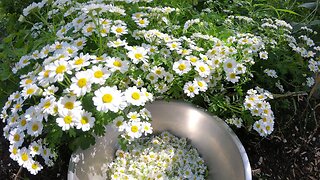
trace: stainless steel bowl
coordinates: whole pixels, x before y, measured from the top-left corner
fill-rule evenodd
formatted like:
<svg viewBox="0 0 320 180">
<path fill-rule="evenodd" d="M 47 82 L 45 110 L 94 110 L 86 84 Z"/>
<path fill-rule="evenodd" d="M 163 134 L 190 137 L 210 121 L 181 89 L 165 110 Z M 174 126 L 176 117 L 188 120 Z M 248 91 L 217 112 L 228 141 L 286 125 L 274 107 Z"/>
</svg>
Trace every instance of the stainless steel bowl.
<svg viewBox="0 0 320 180">
<path fill-rule="evenodd" d="M 194 147 L 196 147 L 208 166 L 209 170 L 209 179 L 222 180 L 251 180 L 251 167 L 246 153 L 244 148 L 239 140 L 232 130 L 219 118 L 211 115 L 196 107 L 187 103 L 179 102 L 175 102 L 156 101 L 147 105 L 147 109 L 152 113 L 152 125 L 155 132 L 168 131 L 177 136 L 182 137 L 188 137 L 191 141 Z M 118 147 L 117 140 L 118 133 L 115 128 L 108 126 L 104 137 L 100 137 L 96 139 L 96 144 L 88 149 L 84 150 L 79 150 L 72 155 L 69 165 L 68 180 L 106 179 L 106 165 L 113 160 L 115 151 Z"/>
</svg>

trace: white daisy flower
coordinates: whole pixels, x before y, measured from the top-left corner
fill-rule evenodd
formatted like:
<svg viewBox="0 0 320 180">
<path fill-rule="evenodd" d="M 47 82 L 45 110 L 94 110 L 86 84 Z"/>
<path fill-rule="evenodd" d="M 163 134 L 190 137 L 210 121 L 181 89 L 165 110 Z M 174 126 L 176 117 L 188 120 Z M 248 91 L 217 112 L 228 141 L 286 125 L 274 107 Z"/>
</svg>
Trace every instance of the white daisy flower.
<svg viewBox="0 0 320 180">
<path fill-rule="evenodd" d="M 206 81 L 201 78 L 195 78 L 193 82 L 197 87 L 198 85 L 199 91 L 205 92 L 208 88 L 208 85 Z"/>
<path fill-rule="evenodd" d="M 82 109 L 81 102 L 76 100 L 78 99 L 74 96 L 64 96 L 62 97 L 61 97 L 57 103 L 58 107 L 59 114 L 63 114 L 62 113 L 65 112 L 64 114 L 66 114 L 66 112 L 70 111 L 80 111 Z"/>
<path fill-rule="evenodd" d="M 80 111 L 63 111 L 63 112 L 59 114 L 59 116 L 56 120 L 58 126 L 62 128 L 63 131 L 69 130 L 70 128 L 74 127 L 76 122 L 79 122 L 81 117 L 80 116 Z"/>
<path fill-rule="evenodd" d="M 153 129 L 150 123 L 148 122 L 142 122 L 141 125 L 142 129 L 142 133 L 144 133 L 144 135 L 151 134 L 152 134 L 153 130 Z"/>
<path fill-rule="evenodd" d="M 22 79 L 20 82 L 20 87 L 25 87 L 34 83 L 34 78 L 32 77 L 27 77 L 29 78 Z"/>
<path fill-rule="evenodd" d="M 173 41 L 175 42 L 170 42 L 166 44 L 168 48 L 172 51 L 174 50 L 179 51 L 177 50 L 181 49 L 181 43 L 177 41 Z"/>
<path fill-rule="evenodd" d="M 120 36 L 128 33 L 127 27 L 124 25 L 117 24 L 119 25 L 115 25 L 111 27 L 111 32 L 113 33 L 118 37 Z"/>
<path fill-rule="evenodd" d="M 130 48 L 127 49 L 129 49 L 129 53 L 128 51 L 127 56 L 131 59 L 134 64 L 138 64 L 140 62 L 147 62 L 148 58 L 149 58 L 147 49 L 146 49 L 142 47 L 134 47 Z"/>
<path fill-rule="evenodd" d="M 187 94 L 187 96 L 191 97 L 191 98 L 198 94 L 199 94 L 199 89 L 197 85 L 193 85 L 195 84 L 191 82 L 187 82 L 184 86 L 184 87 L 183 89 L 185 94 Z"/>
<path fill-rule="evenodd" d="M 18 162 L 19 166 L 24 166 L 22 167 L 27 168 L 30 163 L 32 159 L 32 157 L 30 155 L 30 150 L 29 150 L 25 147 L 24 147 L 20 149 L 18 157 Z"/>
<path fill-rule="evenodd" d="M 196 65 L 195 69 L 201 77 L 205 77 L 204 78 L 210 75 L 210 69 L 208 65 L 203 62 L 198 61 L 198 62 L 195 63 L 195 67 Z"/>
<path fill-rule="evenodd" d="M 126 101 L 130 104 L 137 106 L 144 106 L 147 100 L 147 99 L 144 93 L 142 93 L 135 85 L 134 87 L 130 87 L 124 92 Z"/>
<path fill-rule="evenodd" d="M 11 130 L 9 136 L 9 138 L 8 138 L 10 142 L 10 144 L 14 144 L 15 146 L 20 147 L 24 141 L 24 138 L 25 134 L 20 129 L 14 128 L 16 129 Z"/>
<path fill-rule="evenodd" d="M 22 131 L 24 131 L 27 127 L 27 120 L 24 116 L 24 114 L 20 116 L 18 122 L 18 128 Z"/>
<path fill-rule="evenodd" d="M 160 78 L 164 77 L 165 73 L 166 73 L 164 68 L 160 66 L 156 66 L 152 68 L 151 71 L 152 72 L 155 74 Z"/>
<path fill-rule="evenodd" d="M 191 65 L 189 61 L 184 60 L 180 60 L 176 62 L 173 65 L 173 70 L 179 75 L 185 74 L 186 73 L 190 71 L 191 69 Z"/>
<path fill-rule="evenodd" d="M 76 96 L 81 97 L 79 96 L 84 96 L 86 93 L 91 91 L 92 77 L 90 72 L 86 71 L 80 71 L 82 72 L 77 72 L 74 77 L 71 78 L 72 85 L 71 83 L 70 89 Z"/>
<path fill-rule="evenodd" d="M 226 77 L 227 75 L 226 80 L 231 82 L 234 83 L 238 82 L 240 78 L 241 77 L 237 76 L 238 75 L 234 72 L 227 72 Z"/>
<path fill-rule="evenodd" d="M 64 74 L 65 72 L 69 74 L 73 73 L 71 72 L 71 68 L 72 69 L 68 62 L 63 60 L 57 60 L 59 61 L 55 61 L 47 66 L 48 70 L 50 71 L 49 76 L 49 77 L 53 78 L 54 82 L 57 81 L 62 82 L 64 78 Z"/>
<path fill-rule="evenodd" d="M 173 75 L 171 73 L 167 72 L 163 73 L 165 74 L 164 77 L 165 81 L 169 83 L 171 83 L 174 79 Z"/>
<path fill-rule="evenodd" d="M 100 56 L 93 56 L 95 55 L 91 56 L 91 60 L 92 58 L 91 62 L 92 64 L 96 64 L 104 62 L 107 62 L 107 56 L 108 55 L 104 54 Z"/>
<path fill-rule="evenodd" d="M 125 60 L 123 62 L 120 58 L 112 57 L 110 59 L 109 57 L 107 62 L 108 62 L 107 66 L 111 69 L 109 70 L 113 72 L 117 71 L 121 71 L 119 72 L 124 73 L 128 71 L 129 66 L 129 62 Z"/>
<path fill-rule="evenodd" d="M 124 131 L 126 127 L 126 125 L 124 121 L 124 117 L 123 116 L 119 116 L 113 120 L 113 125 L 114 123 L 115 127 L 117 127 L 120 132 Z"/>
<path fill-rule="evenodd" d="M 140 121 L 140 114 L 139 113 L 135 111 L 136 112 L 129 112 L 127 115 L 127 119 L 128 117 L 130 121 Z"/>
<path fill-rule="evenodd" d="M 33 121 L 28 122 L 27 129 L 27 134 L 28 134 L 35 137 L 39 136 L 42 133 L 43 125 L 41 121 L 37 121 L 33 120 Z"/>
<path fill-rule="evenodd" d="M 126 128 L 127 135 L 132 139 L 141 137 L 142 135 L 142 131 L 141 122 L 139 122 L 133 121 L 135 122 L 130 122 Z"/>
<path fill-rule="evenodd" d="M 42 164 L 41 166 L 39 162 L 33 160 L 31 161 L 30 162 L 30 163 L 27 167 L 28 171 L 32 174 L 35 175 L 44 168 L 43 167 Z"/>
<path fill-rule="evenodd" d="M 71 62 L 70 60 L 70 64 L 73 68 L 74 69 L 77 71 L 79 71 L 82 67 L 86 67 L 90 65 L 90 61 L 89 61 L 91 58 L 92 57 L 88 54 L 86 54 L 80 53 L 80 55 L 75 57 Z"/>
<path fill-rule="evenodd" d="M 139 113 L 140 113 L 142 118 L 147 119 L 145 120 L 151 119 L 151 115 L 150 111 L 145 108 L 144 108 L 142 109 L 141 109 Z"/>
<path fill-rule="evenodd" d="M 48 87 L 44 89 L 43 96 L 51 96 L 55 94 L 59 89 L 59 88 L 53 85 L 49 86 Z"/>
<path fill-rule="evenodd" d="M 94 103 L 94 104 L 97 108 L 98 111 L 101 111 L 108 112 L 109 110 L 116 113 L 117 112 L 120 110 L 123 110 L 127 105 L 124 99 L 122 92 L 119 89 L 118 91 L 116 86 L 111 87 L 107 86 L 108 87 L 102 87 L 94 92 L 95 96 L 92 99 Z"/>
<path fill-rule="evenodd" d="M 160 82 L 160 83 L 155 84 L 155 90 L 159 92 L 160 93 L 166 93 L 164 92 L 168 91 L 169 88 L 168 87 L 164 82 Z"/>
<path fill-rule="evenodd" d="M 54 114 L 54 109 L 56 102 L 55 103 L 56 99 L 54 96 L 48 96 L 46 97 L 41 99 L 39 105 L 39 106 L 41 110 L 44 114 L 52 114 L 50 115 Z"/>
<path fill-rule="evenodd" d="M 80 49 L 84 49 L 83 48 L 86 44 L 86 38 L 84 37 L 82 37 L 78 39 L 76 39 L 75 42 L 74 40 L 72 45 L 76 47 L 80 50 Z"/>
<path fill-rule="evenodd" d="M 94 126 L 95 118 L 93 117 L 91 112 L 83 111 L 81 111 L 80 116 L 80 121 L 77 121 L 76 123 L 76 127 L 77 129 L 81 129 L 83 131 L 87 131 L 89 130 Z"/>
<path fill-rule="evenodd" d="M 84 36 L 91 36 L 93 32 L 94 32 L 96 27 L 94 23 L 92 22 L 90 22 L 85 25 L 83 27 L 81 32 L 82 32 Z"/>
<path fill-rule="evenodd" d="M 92 77 L 91 81 L 98 84 L 103 85 L 108 77 L 109 77 L 111 73 L 109 71 L 107 67 L 103 67 L 100 63 L 98 66 L 94 66 L 89 70 L 87 71 L 89 72 L 91 77 Z"/>
<path fill-rule="evenodd" d="M 122 40 L 118 38 L 116 41 L 111 41 L 106 44 L 108 45 L 106 46 L 115 48 L 123 46 L 127 46 L 128 42 L 127 44 L 126 40 Z"/>
<path fill-rule="evenodd" d="M 139 18 L 141 19 L 136 19 L 135 21 L 138 26 L 138 27 L 143 28 L 147 27 L 149 24 L 149 20 L 146 18 Z"/>
<path fill-rule="evenodd" d="M 40 89 L 37 85 L 33 84 L 31 84 L 23 88 L 21 95 L 26 99 L 29 97 L 31 97 L 31 96 L 39 94 L 40 90 Z"/>
<path fill-rule="evenodd" d="M 268 58 L 268 53 L 265 51 L 263 51 L 259 53 L 259 57 L 264 60 L 267 60 Z"/>
<path fill-rule="evenodd" d="M 29 146 L 30 154 L 33 158 L 35 155 L 39 155 L 41 153 L 42 149 L 41 143 L 34 141 L 32 143 L 31 142 Z"/>
<path fill-rule="evenodd" d="M 195 66 L 199 60 L 199 58 L 195 56 L 186 56 L 186 58 L 185 56 L 186 60 L 188 60 L 191 64 Z"/>
<path fill-rule="evenodd" d="M 238 62 L 237 64 L 236 60 L 232 59 L 228 58 L 230 59 L 226 59 L 224 63 L 224 67 L 223 65 L 224 70 L 226 73 L 233 72 L 235 71 L 235 67 L 236 69 Z"/>
<path fill-rule="evenodd" d="M 9 147 L 10 157 L 12 159 L 15 161 L 17 161 L 19 157 L 19 153 L 20 149 L 18 148 L 19 147 L 13 144 L 12 143 Z"/>
<path fill-rule="evenodd" d="M 150 84 L 155 84 L 158 80 L 159 77 L 154 73 L 153 72 L 149 72 L 151 73 L 147 74 L 146 79 L 150 81 L 152 83 Z"/>
</svg>

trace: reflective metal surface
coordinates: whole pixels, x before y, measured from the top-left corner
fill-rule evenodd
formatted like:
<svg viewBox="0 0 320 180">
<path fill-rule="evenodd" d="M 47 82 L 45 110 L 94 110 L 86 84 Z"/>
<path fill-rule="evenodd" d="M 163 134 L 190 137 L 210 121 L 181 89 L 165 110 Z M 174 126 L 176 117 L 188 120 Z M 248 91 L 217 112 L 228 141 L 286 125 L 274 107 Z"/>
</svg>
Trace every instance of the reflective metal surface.
<svg viewBox="0 0 320 180">
<path fill-rule="evenodd" d="M 240 141 L 228 126 L 220 119 L 205 112 L 204 111 L 189 104 L 181 102 L 175 102 L 156 101 L 151 104 L 147 105 L 147 109 L 151 112 L 153 121 L 152 124 L 155 132 L 168 131 L 177 136 L 190 138 L 194 147 L 196 147 L 208 166 L 209 170 L 209 179 L 222 180 L 251 180 L 251 169 L 247 155 Z M 118 135 L 117 130 L 109 126 L 104 137 L 97 138 L 95 145 L 86 150 L 79 150 L 73 154 L 69 164 L 68 180 L 87 179 L 106 179 L 105 168 L 107 163 L 112 161 L 117 144 L 117 137 Z"/>
</svg>

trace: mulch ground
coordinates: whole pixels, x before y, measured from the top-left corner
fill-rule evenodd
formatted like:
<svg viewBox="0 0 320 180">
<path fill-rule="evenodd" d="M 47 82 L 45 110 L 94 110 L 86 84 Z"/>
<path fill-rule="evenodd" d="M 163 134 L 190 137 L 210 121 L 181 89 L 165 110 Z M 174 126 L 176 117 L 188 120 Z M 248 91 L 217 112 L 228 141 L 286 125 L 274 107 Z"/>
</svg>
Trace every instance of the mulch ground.
<svg viewBox="0 0 320 180">
<path fill-rule="evenodd" d="M 249 133 L 241 129 L 235 131 L 244 146 L 246 150 L 251 164 L 253 179 L 273 179 L 290 180 L 294 179 L 305 180 L 317 180 L 320 176 L 320 107 L 307 113 L 303 112 L 296 113 L 290 112 L 283 113 L 285 112 L 274 112 L 277 114 L 284 114 L 280 120 L 276 121 L 275 130 L 272 135 L 265 138 L 261 138 L 255 132 Z M 19 174 L 19 179 L 67 179 L 68 162 L 70 157 L 71 152 L 65 148 L 60 153 L 60 159 L 57 160 L 55 166 L 48 168 L 47 167 L 36 176 L 31 175 L 23 168 Z M 10 159 L 8 149 L 9 143 L 2 136 L 0 139 L 0 179 L 14 179 L 19 169 L 18 164 Z M 1 128 L 0 133 L 2 134 L 3 123 L 0 127 Z M 299 109 L 304 109 L 300 107 Z"/>
</svg>

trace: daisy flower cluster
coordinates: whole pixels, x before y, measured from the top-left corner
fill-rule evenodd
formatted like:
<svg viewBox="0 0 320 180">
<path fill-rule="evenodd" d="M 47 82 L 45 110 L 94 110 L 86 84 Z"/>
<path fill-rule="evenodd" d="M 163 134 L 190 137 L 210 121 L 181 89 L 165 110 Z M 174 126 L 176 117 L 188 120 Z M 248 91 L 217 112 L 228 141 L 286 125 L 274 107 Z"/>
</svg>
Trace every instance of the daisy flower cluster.
<svg viewBox="0 0 320 180">
<path fill-rule="evenodd" d="M 316 57 L 320 49 L 308 36 L 302 35 L 296 39 L 291 35 L 292 27 L 284 21 L 275 19 L 263 19 L 258 22 L 249 17 L 232 15 L 224 17 L 225 25 L 218 28 L 226 28 L 226 34 L 222 35 L 216 32 L 217 26 L 203 13 L 186 20 L 190 12 L 178 7 L 188 7 L 187 1 L 180 2 L 185 4 L 173 7 L 163 6 L 163 1 L 141 0 L 99 0 L 77 1 L 60 0 L 52 1 L 44 0 L 24 8 L 21 22 L 33 23 L 29 33 L 40 42 L 28 53 L 20 57 L 12 68 L 13 73 L 20 78 L 19 90 L 11 94 L 1 112 L 0 118 L 5 122 L 4 135 L 10 142 L 11 157 L 35 175 L 41 168 L 41 156 L 46 165 L 51 165 L 55 156 L 55 148 L 62 144 L 85 144 L 96 135 L 104 135 L 104 126 L 112 124 L 121 132 L 121 137 L 132 143 L 141 137 L 152 133 L 151 116 L 145 105 L 156 99 L 183 99 L 191 102 L 202 99 L 208 104 L 207 108 L 213 112 L 219 108 L 228 110 L 226 117 L 228 123 L 241 127 L 249 127 L 245 118 L 245 110 L 250 110 L 255 128 L 262 137 L 272 133 L 274 117 L 270 105 L 266 100 L 272 97 L 269 93 L 261 88 L 244 93 L 256 78 L 254 73 L 259 74 L 260 70 L 256 71 L 261 64 L 272 64 L 273 50 L 282 43 L 281 38 L 296 52 L 303 57 L 308 59 L 310 72 L 318 73 L 320 64 Z M 260 71 L 275 79 L 279 75 L 274 68 L 266 68 Z M 257 31 L 240 31 L 241 23 L 245 23 L 247 28 L 256 27 Z M 308 76 L 307 86 L 312 86 L 315 80 Z M 304 27 L 300 30 L 315 34 L 313 30 Z M 278 80 L 276 86 L 283 92 L 284 88 Z M 31 144 L 37 144 L 39 148 L 32 148 Z"/>
<path fill-rule="evenodd" d="M 199 155 L 196 149 L 192 147 L 186 138 L 179 138 L 165 131 L 160 134 L 160 135 L 141 138 L 129 145 L 128 144 L 127 150 L 120 149 L 116 151 L 116 157 L 113 162 L 109 164 L 108 171 L 109 178 L 114 180 L 131 179 L 154 179 L 158 180 L 173 179 L 193 179 L 200 180 L 206 178 L 207 167 L 203 159 Z"/>
<path fill-rule="evenodd" d="M 270 105 L 267 101 L 269 99 L 273 99 L 273 97 L 271 93 L 265 90 L 258 87 L 254 88 L 256 89 L 251 89 L 247 91 L 247 94 L 245 98 L 244 105 L 245 109 L 250 111 L 253 116 L 257 116 L 261 119 L 257 121 L 253 124 L 253 129 L 257 131 L 260 135 L 261 136 L 265 136 L 270 135 L 274 128 L 274 115 Z"/>
</svg>

